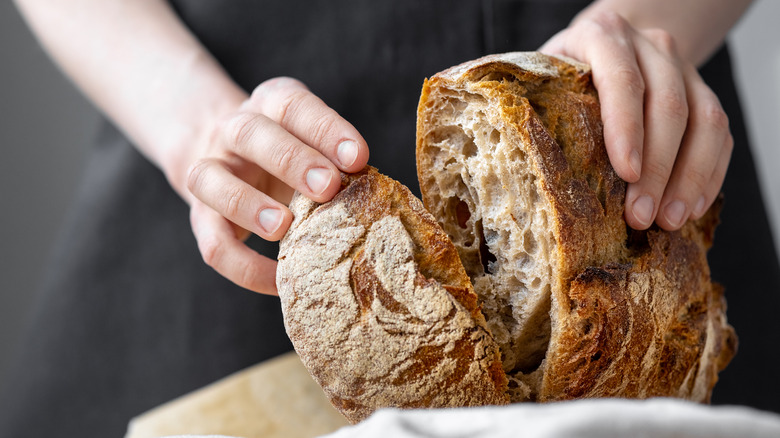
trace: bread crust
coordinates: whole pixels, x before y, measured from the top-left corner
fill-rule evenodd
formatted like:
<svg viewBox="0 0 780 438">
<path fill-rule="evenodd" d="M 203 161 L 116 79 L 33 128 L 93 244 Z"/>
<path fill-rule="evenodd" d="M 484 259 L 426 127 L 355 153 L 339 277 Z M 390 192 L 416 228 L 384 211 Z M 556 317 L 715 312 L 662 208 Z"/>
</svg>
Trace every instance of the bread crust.
<svg viewBox="0 0 780 438">
<path fill-rule="evenodd" d="M 587 268 L 574 279 L 568 293 L 568 313 L 560 322 L 548 352 L 543 383 L 539 396 L 542 401 L 592 397 L 614 397 L 645 398 L 657 396 L 670 396 L 708 403 L 719 372 L 736 352 L 736 335 L 725 319 L 725 301 L 722 287 L 711 282 L 705 254 L 706 235 L 711 235 L 714 222 L 708 217 L 678 232 L 664 232 L 656 229 L 642 234 L 648 239 L 634 250 L 641 253 L 631 258 L 629 263 Z M 716 216 L 718 205 L 708 215 Z"/>
<path fill-rule="evenodd" d="M 441 72 L 425 82 L 418 111 L 417 165 L 423 201 L 457 245 L 484 308 L 491 309 L 491 299 L 511 304 L 521 311 L 549 303 L 549 341 L 543 349 L 520 338 L 501 344 L 505 369 L 512 380 L 531 387 L 512 395 L 512 401 L 535 400 L 545 401 L 584 397 L 631 397 L 672 396 L 708 402 L 719 372 L 736 352 L 736 335 L 726 321 L 722 289 L 711 282 L 706 257 L 717 221 L 719 202 L 701 220 L 688 222 L 681 231 L 667 232 L 654 227 L 648 231 L 629 230 L 622 216 L 626 185 L 612 169 L 604 146 L 598 98 L 586 64 L 536 53 L 511 53 L 480 58 Z M 515 254 L 515 259 L 535 256 L 512 242 L 522 242 L 521 230 L 531 230 L 535 241 L 544 241 L 552 256 L 540 257 L 551 274 L 545 278 L 543 269 L 535 269 L 533 278 L 511 270 L 512 260 L 502 260 L 500 253 L 491 266 L 469 270 L 475 254 L 458 242 L 487 240 L 480 236 L 502 231 L 509 230 L 498 252 Z M 522 208 L 542 214 L 523 215 L 509 208 L 495 208 L 488 181 L 501 180 L 505 168 L 534 182 L 526 186 L 529 200 Z M 456 227 L 448 196 L 466 200 L 470 210 L 458 214 L 481 221 L 481 227 Z M 446 190 L 456 172 L 469 192 Z M 478 126 L 458 114 L 479 114 L 486 122 Z M 531 282 L 540 278 L 549 285 L 549 290 L 533 290 Z M 513 282 L 519 285 L 496 294 L 496 285 Z M 500 325 L 499 316 L 485 313 L 489 326 Z M 495 142 L 478 130 L 498 130 Z M 512 164 L 496 163 L 495 151 L 502 151 L 501 159 Z M 544 359 L 523 362 L 523 354 Z M 479 166 L 479 160 L 494 161 L 492 166 Z M 507 361 L 507 354 L 522 357 Z M 479 281 L 487 275 L 493 281 Z"/>
<path fill-rule="evenodd" d="M 419 201 L 403 185 L 369 168 L 357 174 L 344 176 L 340 193 L 330 202 L 320 205 L 297 194 L 290 206 L 296 218 L 281 243 L 277 279 L 286 329 L 299 356 L 336 408 L 352 422 L 360 421 L 378 408 L 392 406 L 404 408 L 466 406 L 507 403 L 506 378 L 501 368 L 498 348 L 487 329 L 470 282 L 450 241 Z"/>
<path fill-rule="evenodd" d="M 354 423 L 383 407 L 408 408 L 470 406 L 526 401 L 548 401 L 587 397 L 633 397 L 671 396 L 707 402 L 720 372 L 736 353 L 737 338 L 726 320 L 723 288 L 711 282 L 706 253 L 712 243 L 722 199 L 699 220 L 686 223 L 679 232 L 630 230 L 622 217 L 626 185 L 612 169 L 604 146 L 598 97 L 586 65 L 537 53 L 514 53 L 484 57 L 449 69 L 425 81 L 418 110 L 417 165 L 424 206 L 405 187 L 371 168 L 342 178 L 342 189 L 330 203 L 318 204 L 296 193 L 290 206 L 295 218 L 280 247 L 277 281 L 286 329 L 302 361 L 335 407 Z"/>
</svg>

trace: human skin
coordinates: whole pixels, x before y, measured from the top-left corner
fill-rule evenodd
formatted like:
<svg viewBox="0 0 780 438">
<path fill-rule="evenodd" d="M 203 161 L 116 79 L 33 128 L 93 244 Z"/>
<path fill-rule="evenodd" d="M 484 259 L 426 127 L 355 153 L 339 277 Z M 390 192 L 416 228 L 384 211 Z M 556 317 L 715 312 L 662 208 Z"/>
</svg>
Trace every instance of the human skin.
<svg viewBox="0 0 780 438">
<path fill-rule="evenodd" d="M 575 18 L 569 27 L 551 38 L 540 50 L 547 53 L 565 55 L 590 64 L 601 102 L 605 142 L 611 163 L 620 177 L 629 182 L 626 198 L 625 219 L 634 229 L 646 229 L 655 221 L 662 229 L 673 230 L 680 228 L 687 219 L 701 217 L 717 196 L 724 180 L 733 147 L 733 141 L 728 126 L 728 119 L 715 95 L 700 77 L 695 67 L 704 62 L 723 41 L 728 31 L 751 3 L 745 0 L 721 2 L 715 0 L 673 1 L 602 0 L 594 3 Z"/>
<path fill-rule="evenodd" d="M 63 72 L 121 129 L 150 161 L 160 168 L 175 191 L 190 205 L 190 222 L 204 261 L 226 278 L 249 290 L 276 295 L 275 276 L 276 262 L 253 251 L 243 243 L 251 233 L 272 241 L 282 238 L 293 219 L 286 205 L 295 189 L 319 203 L 331 199 L 339 189 L 339 172 L 355 172 L 366 166 L 370 149 L 358 131 L 294 78 L 272 78 L 258 85 L 250 95 L 240 88 L 180 21 L 167 2 L 160 0 L 14 0 L 36 35 Z M 606 147 L 614 169 L 628 183 L 625 218 L 635 229 L 645 229 L 655 222 L 664 229 L 678 229 L 688 217 L 701 217 L 720 191 L 733 146 L 726 116 L 716 97 L 694 69 L 711 55 L 750 3 L 744 0 L 656 0 L 652 1 L 602 0 L 594 3 L 539 50 L 571 57 L 590 64 L 601 101 Z"/>
</svg>

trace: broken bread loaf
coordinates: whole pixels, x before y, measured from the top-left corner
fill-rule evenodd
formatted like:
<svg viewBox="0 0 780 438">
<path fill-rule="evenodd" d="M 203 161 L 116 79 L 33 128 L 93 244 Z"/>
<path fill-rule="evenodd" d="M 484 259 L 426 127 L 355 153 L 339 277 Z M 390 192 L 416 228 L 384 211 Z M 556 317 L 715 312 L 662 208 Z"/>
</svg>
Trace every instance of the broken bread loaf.
<svg viewBox="0 0 780 438">
<path fill-rule="evenodd" d="M 343 188 L 330 202 L 320 205 L 296 193 L 290 206 L 295 218 L 280 247 L 277 282 L 287 332 L 302 361 L 336 408 L 352 422 L 360 421 L 378 408 L 390 406 L 409 408 L 471 406 L 507 403 L 507 379 L 502 369 L 499 350 L 491 336 L 479 308 L 478 299 L 458 257 L 458 252 L 432 216 L 405 186 L 369 167 L 360 173 L 343 176 Z"/>
<path fill-rule="evenodd" d="M 372 169 L 343 178 L 344 189 L 331 202 L 320 205 L 298 195 L 291 204 L 296 219 L 281 244 L 277 279 L 287 331 L 302 359 L 335 406 L 355 423 L 379 407 L 437 407 L 611 396 L 640 398 L 670 396 L 708 402 L 718 372 L 726 366 L 736 350 L 736 337 L 726 318 L 722 289 L 711 282 L 705 253 L 712 243 L 720 201 L 704 216 L 675 232 L 630 230 L 623 219 L 625 185 L 611 168 L 603 142 L 598 98 L 585 65 L 536 53 L 511 53 L 485 57 L 441 72 L 425 82 L 418 111 L 417 168 L 424 203 L 434 218 L 400 185 Z"/>
<path fill-rule="evenodd" d="M 451 238 L 474 285 L 491 333 L 502 350 L 503 366 L 509 377 L 512 400 L 552 400 L 576 397 L 616 396 L 629 397 L 672 396 L 707 401 L 718 373 L 734 355 L 736 339 L 726 320 L 721 288 L 711 283 L 705 251 L 711 246 L 719 202 L 699 221 L 687 223 L 679 232 L 628 230 L 623 219 L 625 184 L 611 168 L 603 142 L 598 98 L 587 65 L 534 53 L 512 53 L 484 58 L 446 70 L 425 82 L 418 112 L 417 166 L 423 200 Z"/>
</svg>

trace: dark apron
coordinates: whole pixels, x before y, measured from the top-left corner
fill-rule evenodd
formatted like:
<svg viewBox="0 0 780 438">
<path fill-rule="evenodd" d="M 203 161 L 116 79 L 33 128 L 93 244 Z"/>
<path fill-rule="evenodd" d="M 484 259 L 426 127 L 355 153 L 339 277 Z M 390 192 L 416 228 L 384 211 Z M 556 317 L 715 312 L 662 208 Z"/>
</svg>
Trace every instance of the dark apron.
<svg viewBox="0 0 780 438">
<path fill-rule="evenodd" d="M 0 407 L 0 437 L 121 437 L 131 417 L 227 375 L 291 349 L 283 328 L 278 299 L 241 290 L 203 264 L 188 223 L 188 208 L 169 187 L 163 175 L 147 161 L 109 124 L 105 124 L 51 261 L 28 337 L 6 382 Z M 288 1 L 282 2 L 181 0 L 173 3 L 183 19 L 238 83 L 249 91 L 266 78 L 282 75 L 298 77 L 364 135 L 371 149 L 371 164 L 417 190 L 414 159 L 416 107 L 423 78 L 457 63 L 491 52 L 534 49 L 569 22 L 587 1 L 408 1 Z M 775 312 L 780 306 L 780 274 L 753 167 L 726 51 L 721 49 L 702 73 L 719 95 L 729 116 L 737 145 L 725 188 L 727 203 L 711 257 L 714 278 L 726 285 L 730 320 L 740 336 L 740 352 L 722 376 L 714 397 L 716 403 L 737 403 L 780 411 L 780 379 L 776 378 L 780 324 Z M 251 238 L 254 249 L 273 257 L 278 245 Z"/>
</svg>

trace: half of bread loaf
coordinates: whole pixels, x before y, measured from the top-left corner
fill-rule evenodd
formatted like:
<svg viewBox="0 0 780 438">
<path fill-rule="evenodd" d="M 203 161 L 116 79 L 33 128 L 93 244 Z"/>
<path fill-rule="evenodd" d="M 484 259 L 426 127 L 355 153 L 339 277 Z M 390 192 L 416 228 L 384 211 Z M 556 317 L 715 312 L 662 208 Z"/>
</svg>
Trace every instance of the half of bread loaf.
<svg viewBox="0 0 780 438">
<path fill-rule="evenodd" d="M 425 82 L 418 112 L 417 166 L 423 200 L 456 245 L 477 293 L 490 330 L 501 349 L 503 366 L 509 376 L 512 401 L 604 396 L 644 397 L 665 395 L 707 401 L 720 371 L 735 353 L 736 337 L 726 321 L 721 289 L 711 283 L 706 256 L 717 220 L 719 203 L 703 218 L 674 233 L 655 229 L 645 232 L 628 230 L 623 218 L 625 184 L 613 171 L 604 147 L 598 99 L 587 65 L 534 53 L 513 53 L 490 56 L 451 68 Z"/>
<path fill-rule="evenodd" d="M 296 193 L 290 206 L 295 218 L 280 247 L 277 282 L 287 332 L 302 361 L 337 409 L 353 422 L 363 419 L 379 408 L 390 406 L 409 408 L 471 406 L 507 403 L 507 378 L 502 370 L 499 350 L 489 333 L 475 294 L 452 243 L 420 201 L 404 186 L 370 168 L 342 179 L 343 188 L 331 202 L 320 205 Z"/>
<path fill-rule="evenodd" d="M 425 82 L 418 112 L 417 168 L 425 207 L 406 188 L 372 169 L 342 178 L 342 191 L 330 202 L 319 205 L 297 194 L 290 206 L 296 218 L 281 243 L 277 279 L 286 329 L 302 360 L 333 403 L 351 422 L 359 421 L 380 407 L 442 407 L 609 396 L 630 397 L 672 396 L 707 402 L 718 373 L 734 355 L 737 340 L 726 320 L 722 290 L 711 282 L 706 257 L 717 221 L 719 202 L 700 220 L 686 224 L 680 231 L 635 231 L 627 228 L 623 216 L 625 185 L 612 170 L 604 148 L 598 98 L 585 65 L 533 53 L 514 53 L 483 58 L 443 71 Z"/>
</svg>

